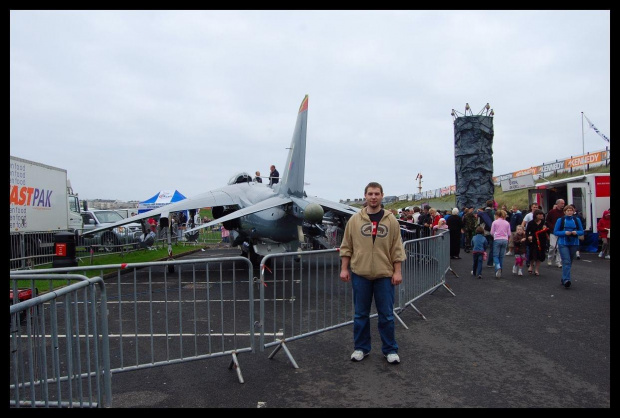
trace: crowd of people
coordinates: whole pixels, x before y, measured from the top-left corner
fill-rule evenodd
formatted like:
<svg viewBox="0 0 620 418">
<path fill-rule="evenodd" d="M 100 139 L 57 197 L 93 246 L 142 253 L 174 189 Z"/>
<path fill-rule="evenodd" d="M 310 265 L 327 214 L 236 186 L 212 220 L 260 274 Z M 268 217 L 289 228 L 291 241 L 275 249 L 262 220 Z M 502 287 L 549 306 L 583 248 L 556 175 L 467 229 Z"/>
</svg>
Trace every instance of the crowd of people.
<svg viewBox="0 0 620 418">
<path fill-rule="evenodd" d="M 574 205 L 567 205 L 563 199 L 558 199 L 551 210 L 545 214 L 537 203 L 532 203 L 527 211 L 523 212 L 514 204 L 509 211 L 505 204 L 498 208 L 495 200 L 487 200 L 485 207 L 476 208 L 472 207 L 456 208 L 443 212 L 427 205 L 421 208 L 417 206 L 394 213 L 400 220 L 418 227 L 422 236 L 434 235 L 443 231 L 449 232 L 450 242 L 450 259 L 461 259 L 460 252 L 471 253 L 473 260 L 471 275 L 481 279 L 483 263 L 494 268 L 494 276 L 499 279 L 503 276 L 505 257 L 514 255 L 512 274 L 522 276 L 525 267 L 529 275 L 540 276 L 541 272 L 540 266 L 546 261 L 548 266 L 556 266 L 562 269 L 562 285 L 567 288 L 571 286 L 571 268 L 573 260 L 580 259 L 579 246 L 584 236 L 585 220 L 578 214 Z M 610 259 L 610 209 L 604 211 L 597 224 L 598 233 L 602 243 L 599 257 Z"/>
</svg>

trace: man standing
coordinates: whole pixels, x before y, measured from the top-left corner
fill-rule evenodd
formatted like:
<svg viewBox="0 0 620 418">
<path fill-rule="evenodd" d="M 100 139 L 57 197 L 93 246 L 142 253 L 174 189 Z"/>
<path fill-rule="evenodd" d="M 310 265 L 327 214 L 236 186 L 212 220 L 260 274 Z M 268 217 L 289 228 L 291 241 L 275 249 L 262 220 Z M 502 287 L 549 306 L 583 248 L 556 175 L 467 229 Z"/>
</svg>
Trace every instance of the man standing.
<svg viewBox="0 0 620 418">
<path fill-rule="evenodd" d="M 278 183 L 279 181 L 279 172 L 276 170 L 275 165 L 271 165 L 270 167 L 269 186 L 271 186 Z"/>
<path fill-rule="evenodd" d="M 553 208 L 553 209 L 548 212 L 545 223 L 548 228 L 553 231 L 556 224 L 557 219 L 561 218 L 564 214 L 564 210 L 565 202 L 563 199 L 557 199 Z M 550 240 L 549 249 L 547 257 L 547 263 L 549 267 L 554 263 L 558 268 L 562 267 L 561 257 L 557 247 L 558 237 L 554 234 L 550 234 Z"/>
<path fill-rule="evenodd" d="M 432 218 L 429 212 L 430 206 L 424 204 L 422 211 L 418 217 L 417 224 L 425 227 L 421 230 L 423 231 L 422 236 L 426 237 L 431 235 L 432 227 Z"/>
<path fill-rule="evenodd" d="M 370 312 L 373 296 L 378 316 L 378 328 L 382 343 L 382 352 L 390 364 L 396 364 L 400 362 L 395 334 L 393 305 L 395 298 L 395 287 L 402 282 L 401 264 L 406 258 L 397 220 L 392 213 L 382 208 L 383 188 L 379 183 L 371 182 L 366 186 L 364 194 L 366 205 L 361 211 L 352 216 L 346 225 L 340 249 L 341 265 L 340 279 L 345 282 L 352 281 L 355 314 L 354 319 L 354 351 L 351 356 L 351 361 L 362 361 L 371 351 Z"/>
<path fill-rule="evenodd" d="M 261 176 L 260 171 L 256 171 L 255 174 L 256 178 L 255 176 L 254 181 L 258 183 L 262 183 L 262 179 Z"/>
</svg>

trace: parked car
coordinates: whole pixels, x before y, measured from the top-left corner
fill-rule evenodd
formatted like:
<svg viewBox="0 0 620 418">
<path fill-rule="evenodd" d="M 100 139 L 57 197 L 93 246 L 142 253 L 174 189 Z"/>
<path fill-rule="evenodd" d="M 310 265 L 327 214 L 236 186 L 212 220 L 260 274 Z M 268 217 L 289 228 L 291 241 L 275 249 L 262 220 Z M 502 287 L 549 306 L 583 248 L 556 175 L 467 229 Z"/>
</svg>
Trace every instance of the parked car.
<svg viewBox="0 0 620 418">
<path fill-rule="evenodd" d="M 78 244 L 83 245 L 103 245 L 102 249 L 107 252 L 111 252 L 118 251 L 118 245 L 125 244 L 137 243 L 142 233 L 142 229 L 140 223 L 130 223 L 110 230 L 101 232 L 89 237 L 80 236 Z M 84 232 L 124 219 L 116 210 L 103 210 L 91 209 L 82 211 L 82 215 L 84 226 Z"/>
</svg>

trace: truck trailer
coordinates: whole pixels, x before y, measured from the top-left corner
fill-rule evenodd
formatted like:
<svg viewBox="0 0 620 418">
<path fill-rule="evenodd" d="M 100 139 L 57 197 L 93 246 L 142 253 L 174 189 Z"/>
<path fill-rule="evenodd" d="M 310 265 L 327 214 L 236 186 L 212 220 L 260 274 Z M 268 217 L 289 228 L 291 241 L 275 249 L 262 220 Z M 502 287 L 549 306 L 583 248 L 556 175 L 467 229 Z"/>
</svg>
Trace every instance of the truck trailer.
<svg viewBox="0 0 620 418">
<path fill-rule="evenodd" d="M 59 168 L 13 156 L 10 156 L 10 206 L 11 268 L 27 266 L 31 266 L 34 258 L 44 256 L 50 259 L 54 252 L 54 237 L 59 232 L 70 232 L 76 235 L 83 229 L 83 223 L 78 195 L 73 192 L 65 169 Z"/>
</svg>

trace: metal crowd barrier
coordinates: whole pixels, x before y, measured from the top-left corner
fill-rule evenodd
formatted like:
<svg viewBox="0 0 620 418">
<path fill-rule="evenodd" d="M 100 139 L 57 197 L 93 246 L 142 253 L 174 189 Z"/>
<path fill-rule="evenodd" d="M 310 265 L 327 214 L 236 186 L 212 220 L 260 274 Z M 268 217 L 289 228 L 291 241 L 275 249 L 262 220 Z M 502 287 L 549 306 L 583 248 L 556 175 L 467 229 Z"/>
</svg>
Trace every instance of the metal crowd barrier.
<svg viewBox="0 0 620 418">
<path fill-rule="evenodd" d="M 238 256 L 193 260 L 181 260 L 140 263 L 114 264 L 108 265 L 37 270 L 42 273 L 56 272 L 83 273 L 91 272 L 104 278 L 107 289 L 111 372 L 116 373 L 221 356 L 231 356 L 230 369 L 234 368 L 242 384 L 243 379 L 236 354 L 254 351 L 254 313 L 253 266 L 247 258 Z M 159 273 L 160 280 L 153 277 L 154 273 Z"/>
<path fill-rule="evenodd" d="M 271 254 L 262 259 L 260 269 L 260 351 L 275 345 L 276 349 L 270 354 L 271 359 L 282 347 L 294 367 L 299 368 L 287 347 L 286 342 L 350 324 L 353 320 L 353 309 L 351 284 L 340 281 L 340 258 L 338 249 L 330 249 L 295 253 Z M 267 341 L 268 336 L 272 337 Z"/>
<path fill-rule="evenodd" d="M 280 349 L 284 350 L 294 368 L 299 368 L 287 346 L 288 342 L 351 324 L 354 317 L 351 284 L 340 281 L 340 259 L 338 250 L 320 250 L 305 252 L 267 255 L 261 262 L 260 273 L 260 351 L 273 346 L 277 347 L 268 357 L 272 358 Z M 446 273 L 451 271 L 449 263 L 449 235 L 441 232 L 436 235 L 403 242 L 408 259 L 402 265 L 403 281 L 397 290 L 394 312 L 396 317 L 407 330 L 408 328 L 399 315 L 407 306 L 411 306 L 422 318 L 427 319 L 413 304 L 417 299 L 442 287 L 455 296 L 445 282 Z M 377 316 L 374 305 L 371 309 L 371 319 Z M 265 339 L 267 335 L 271 336 L 270 340 Z"/>
<path fill-rule="evenodd" d="M 28 274 L 18 275 L 10 274 L 13 299 L 10 308 L 10 407 L 94 407 L 111 405 L 111 388 L 110 357 L 108 341 L 106 292 L 102 279 L 70 274 Z M 37 296 L 37 288 L 46 283 L 50 286 L 56 279 L 67 285 L 56 290 Z M 21 301 L 20 294 L 29 296 Z"/>
<path fill-rule="evenodd" d="M 454 296 L 454 294 L 445 281 L 446 273 L 451 272 L 456 275 L 450 267 L 450 236 L 447 230 L 434 235 L 403 242 L 407 258 L 402 265 L 403 282 L 399 287 L 396 303 L 400 312 L 410 305 L 423 319 L 427 319 L 412 303 L 427 294 L 431 294 L 439 288 L 443 287 Z M 407 327 L 397 314 L 397 316 L 402 325 Z"/>
<path fill-rule="evenodd" d="M 54 234 L 61 232 L 70 232 L 67 230 L 60 230 L 56 231 L 26 232 L 10 232 L 10 269 L 23 269 L 32 268 L 44 264 L 52 263 L 55 252 L 54 243 Z"/>
</svg>

